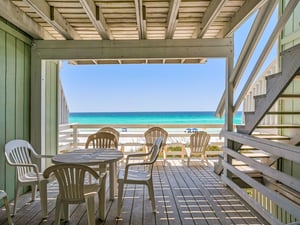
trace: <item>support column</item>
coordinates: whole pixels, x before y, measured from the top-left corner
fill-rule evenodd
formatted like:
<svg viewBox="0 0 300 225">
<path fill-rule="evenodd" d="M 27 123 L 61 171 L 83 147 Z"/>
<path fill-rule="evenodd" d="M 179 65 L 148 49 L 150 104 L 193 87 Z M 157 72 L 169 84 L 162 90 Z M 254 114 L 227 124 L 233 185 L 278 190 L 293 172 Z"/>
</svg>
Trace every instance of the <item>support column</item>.
<svg viewBox="0 0 300 225">
<path fill-rule="evenodd" d="M 225 91 L 225 130 L 228 131 L 233 131 L 233 118 L 234 114 L 233 101 L 234 90 L 233 81 L 231 81 L 230 76 L 232 75 L 233 67 L 233 55 L 226 58 L 226 70 Z M 233 142 L 228 140 L 229 139 L 224 139 L 225 143 L 224 143 L 226 147 L 231 148 L 233 147 Z M 224 161 L 231 164 L 232 158 L 230 157 L 225 153 L 224 154 Z M 231 174 L 226 170 L 228 169 L 224 168 L 223 175 L 226 177 L 231 177 Z"/>
<path fill-rule="evenodd" d="M 31 94 L 30 92 L 31 98 L 31 126 L 30 141 L 33 146 L 38 153 L 45 154 L 45 73 L 43 72 L 45 68 L 44 64 L 39 56 L 38 52 L 34 45 L 31 50 Z"/>
</svg>

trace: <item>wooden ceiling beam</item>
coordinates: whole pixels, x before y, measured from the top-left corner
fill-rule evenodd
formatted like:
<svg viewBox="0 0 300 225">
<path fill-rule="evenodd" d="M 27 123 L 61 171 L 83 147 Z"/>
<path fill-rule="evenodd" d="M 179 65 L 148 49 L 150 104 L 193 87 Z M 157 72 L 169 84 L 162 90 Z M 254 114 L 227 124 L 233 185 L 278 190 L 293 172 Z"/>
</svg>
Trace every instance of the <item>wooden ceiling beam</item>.
<svg viewBox="0 0 300 225">
<path fill-rule="evenodd" d="M 35 39 L 42 39 L 49 40 L 54 39 L 47 31 L 23 12 L 17 7 L 8 0 L 1 0 L 0 3 L 0 15 L 11 23 L 18 27 L 18 28 L 22 30 Z"/>
<path fill-rule="evenodd" d="M 178 18 L 179 9 L 181 1 L 182 0 L 171 0 L 170 6 L 169 9 L 167 24 L 168 24 L 167 26 L 166 35 L 166 39 L 172 39 L 175 32 L 176 26 L 177 26 Z"/>
<path fill-rule="evenodd" d="M 98 33 L 99 33 L 103 40 L 109 40 L 111 39 L 111 35 L 109 31 L 108 27 L 105 21 L 105 19 L 99 7 L 95 5 L 93 0 L 80 0 L 80 2 L 86 13 L 91 21 L 95 27 Z"/>
<path fill-rule="evenodd" d="M 75 39 L 73 40 L 80 39 L 80 37 L 72 27 L 62 16 L 55 8 L 50 6 L 46 1 L 34 0 L 24 0 L 27 4 L 31 6 L 40 17 L 41 17 L 49 24 L 66 39 L 68 40 Z"/>
<path fill-rule="evenodd" d="M 212 0 L 209 5 L 203 16 L 202 20 L 195 32 L 196 32 L 196 37 L 198 38 L 202 38 L 205 34 L 210 26 L 215 20 L 221 11 L 223 7 L 227 0 Z"/>
<path fill-rule="evenodd" d="M 269 0 L 247 0 L 237 12 L 230 20 L 224 28 L 220 32 L 217 36 L 220 38 L 227 37 L 229 37 L 232 33 L 235 30 L 250 16 L 253 12 L 259 8 Z M 272 1 L 274 0 L 270 0 Z"/>
<path fill-rule="evenodd" d="M 135 59 L 144 58 L 153 59 L 162 58 L 166 59 L 181 58 L 191 58 L 228 57 L 232 57 L 233 51 L 233 45 L 232 38 L 218 39 L 208 38 L 210 39 L 192 39 L 153 40 L 129 40 L 125 41 L 117 40 L 67 40 L 62 41 L 58 40 L 53 41 L 35 40 L 33 50 L 37 56 L 43 59 L 55 60 L 58 59 L 113 59 Z"/>
<path fill-rule="evenodd" d="M 136 18 L 138 30 L 139 35 L 139 39 L 146 39 L 146 7 L 142 5 L 142 0 L 135 0 L 134 3 L 135 1 Z"/>
</svg>

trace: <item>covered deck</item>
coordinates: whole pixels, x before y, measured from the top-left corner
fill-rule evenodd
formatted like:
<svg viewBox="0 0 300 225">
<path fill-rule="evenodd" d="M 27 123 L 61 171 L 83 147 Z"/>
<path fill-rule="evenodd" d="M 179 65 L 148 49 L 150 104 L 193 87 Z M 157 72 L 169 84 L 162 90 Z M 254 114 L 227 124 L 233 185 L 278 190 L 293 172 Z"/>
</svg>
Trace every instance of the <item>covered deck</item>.
<svg viewBox="0 0 300 225">
<path fill-rule="evenodd" d="M 107 215 L 105 221 L 97 220 L 97 224 L 137 224 L 141 225 L 160 224 L 176 224 L 181 225 L 199 224 L 204 225 L 209 224 L 268 224 L 248 205 L 232 191 L 229 187 L 225 186 L 220 177 L 213 172 L 213 161 L 209 159 L 209 165 L 205 165 L 199 161 L 194 159 L 188 168 L 185 163 L 178 159 L 169 159 L 165 167 L 162 161 L 158 159 L 154 172 L 154 187 L 156 199 L 157 215 L 152 213 L 151 205 L 146 187 L 131 185 L 127 185 L 125 192 L 125 196 L 120 220 L 116 220 L 117 200 L 111 201 L 107 200 Z M 21 207 L 13 218 L 14 224 L 53 224 L 54 220 L 55 197 L 57 193 L 57 185 L 55 182 L 48 184 L 48 198 L 49 216 L 47 220 L 42 221 L 41 214 L 41 209 L 39 200 L 26 204 L 21 204 L 30 200 L 30 193 L 23 195 L 18 205 Z M 71 208 L 69 224 L 87 224 L 87 220 L 85 207 L 82 203 L 80 206 L 75 205 Z M 0 210 L 0 224 L 7 224 L 5 210 Z"/>
</svg>

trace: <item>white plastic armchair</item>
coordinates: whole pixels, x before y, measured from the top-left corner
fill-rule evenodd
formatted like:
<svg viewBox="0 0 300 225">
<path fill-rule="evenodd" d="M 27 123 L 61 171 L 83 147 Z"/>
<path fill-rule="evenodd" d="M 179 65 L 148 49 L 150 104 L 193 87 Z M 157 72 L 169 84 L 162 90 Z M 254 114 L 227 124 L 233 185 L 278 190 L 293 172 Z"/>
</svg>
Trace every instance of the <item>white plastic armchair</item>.
<svg viewBox="0 0 300 225">
<path fill-rule="evenodd" d="M 102 128 L 97 131 L 100 132 L 104 132 L 111 133 L 115 135 L 119 143 L 120 134 L 117 130 L 112 127 L 102 127 Z"/>
<path fill-rule="evenodd" d="M 118 201 L 117 218 L 120 218 L 121 211 L 123 199 L 123 194 L 124 184 L 138 184 L 147 185 L 149 194 L 152 205 L 153 212 L 156 212 L 155 200 L 154 193 L 152 175 L 153 167 L 155 163 L 162 148 L 163 138 L 159 136 L 155 141 L 148 153 L 130 154 L 127 156 L 125 168 L 124 170 L 120 170 L 118 180 Z M 142 158 L 142 160 L 137 162 L 129 162 L 132 158 L 136 159 L 137 158 Z"/>
<path fill-rule="evenodd" d="M 93 134 L 89 136 L 86 142 L 85 146 L 86 150 L 88 148 L 103 148 L 114 149 L 118 148 L 118 140 L 116 136 L 114 134 L 103 131 L 98 131 L 98 132 Z"/>
<path fill-rule="evenodd" d="M 99 203 L 99 213 L 103 207 L 102 201 L 105 196 L 105 187 L 106 173 L 101 173 L 100 177 L 97 172 L 91 168 L 87 166 L 78 164 L 58 164 L 47 168 L 43 174 L 45 178 L 49 178 L 52 172 L 57 179 L 59 186 L 59 193 L 56 200 L 55 219 L 55 223 L 56 225 L 60 224 L 60 220 L 63 213 L 63 219 L 69 220 L 69 212 L 68 208 L 69 204 L 79 204 L 85 202 L 87 209 L 88 225 L 95 225 L 95 201 L 94 197 L 98 195 Z M 85 178 L 86 174 L 93 176 L 97 180 L 101 179 L 99 182 L 91 184 L 85 184 Z"/>
<path fill-rule="evenodd" d="M 167 144 L 166 144 L 168 136 L 168 132 L 164 129 L 160 127 L 152 127 L 145 131 L 144 135 L 146 143 L 145 145 L 146 151 L 144 152 L 148 152 L 149 150 L 152 146 L 155 141 L 158 137 L 162 137 L 163 139 L 162 147 L 163 151 L 164 165 L 166 160 L 167 154 Z"/>
<path fill-rule="evenodd" d="M 37 164 L 34 163 L 34 158 L 39 160 L 42 158 L 51 158 L 53 155 L 41 155 L 37 154 L 29 142 L 24 140 L 12 140 L 5 144 L 5 155 L 7 163 L 12 166 L 16 167 L 17 175 L 17 179 L 15 195 L 14 204 L 13 214 L 16 214 L 17 208 L 17 201 L 19 196 L 20 188 L 23 186 L 28 186 L 28 185 L 32 187 L 32 201 L 36 200 L 35 199 L 37 189 L 38 185 L 40 190 L 43 218 L 47 217 L 47 197 L 46 184 L 53 179 L 45 180 Z"/>
<path fill-rule="evenodd" d="M 96 133 L 92 134 L 88 136 L 85 146 L 86 149 L 91 148 L 103 148 L 115 150 L 118 148 L 118 140 L 116 135 L 112 133 L 110 133 L 106 131 L 99 131 Z M 113 162 L 109 164 L 109 166 L 113 166 L 115 167 L 115 171 L 117 171 L 118 166 L 116 162 Z M 92 168 L 97 171 L 100 171 L 98 166 L 93 166 Z M 92 181 L 91 176 L 89 176 L 89 182 L 91 183 Z M 111 173 L 110 176 L 112 176 Z"/>
</svg>

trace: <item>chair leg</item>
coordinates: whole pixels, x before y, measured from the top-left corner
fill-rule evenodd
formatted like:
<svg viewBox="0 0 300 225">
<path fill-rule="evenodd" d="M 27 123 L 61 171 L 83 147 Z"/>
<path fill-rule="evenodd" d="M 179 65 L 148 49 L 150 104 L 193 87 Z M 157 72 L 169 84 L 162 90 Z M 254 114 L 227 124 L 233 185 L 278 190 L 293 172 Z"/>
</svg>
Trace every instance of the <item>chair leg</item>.
<svg viewBox="0 0 300 225">
<path fill-rule="evenodd" d="M 95 202 L 94 195 L 87 197 L 85 199 L 87 209 L 88 225 L 95 225 Z"/>
<path fill-rule="evenodd" d="M 64 203 L 63 206 L 63 218 L 65 221 L 69 221 L 70 217 L 69 219 L 70 212 L 69 214 L 69 204 Z"/>
<path fill-rule="evenodd" d="M 189 168 L 190 162 L 190 157 L 188 157 L 187 160 L 187 165 Z"/>
<path fill-rule="evenodd" d="M 32 201 L 35 201 L 36 197 L 37 187 L 36 183 L 35 185 L 31 185 L 32 193 Z"/>
<path fill-rule="evenodd" d="M 56 225 L 60 225 L 60 222 L 62 210 L 63 203 L 61 202 L 59 197 L 57 197 L 56 202 L 55 215 L 55 219 L 54 224 Z"/>
<path fill-rule="evenodd" d="M 17 185 L 15 193 L 14 206 L 13 210 L 13 214 L 15 215 L 17 210 L 17 202 L 19 195 L 20 190 L 20 186 L 18 182 Z"/>
<path fill-rule="evenodd" d="M 148 185 L 147 183 L 148 189 L 148 190 L 152 206 L 152 209 L 155 214 L 156 212 L 156 207 L 154 193 L 153 184 L 152 180 L 149 180 Z"/>
<path fill-rule="evenodd" d="M 105 173 L 100 182 L 101 182 L 100 185 L 101 188 L 98 194 L 99 204 L 99 217 L 101 220 L 105 220 L 106 214 L 106 184 L 105 186 L 106 182 L 106 173 Z"/>
<path fill-rule="evenodd" d="M 48 217 L 48 213 L 47 198 L 47 180 L 41 180 L 40 183 L 39 192 L 40 190 L 40 198 L 42 213 L 42 217 L 43 219 Z"/>
<path fill-rule="evenodd" d="M 12 219 L 10 213 L 9 204 L 7 196 L 6 196 L 4 197 L 3 198 L 3 202 L 6 209 L 7 216 L 8 222 L 9 225 L 12 225 L 13 224 Z"/>
<path fill-rule="evenodd" d="M 119 181 L 118 190 L 118 203 L 117 214 L 117 218 L 120 218 L 121 211 L 123 198 L 123 191 L 124 185 L 123 181 Z"/>
</svg>

